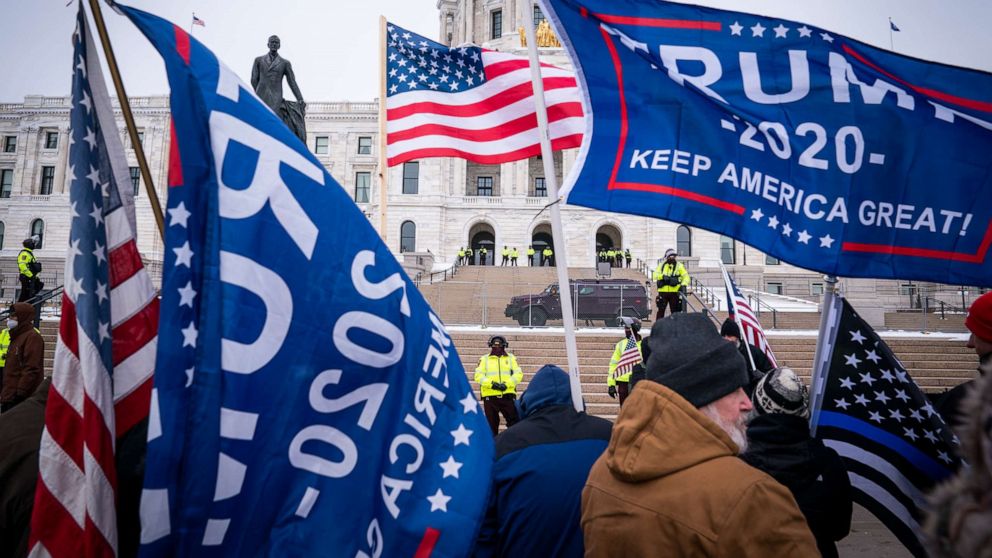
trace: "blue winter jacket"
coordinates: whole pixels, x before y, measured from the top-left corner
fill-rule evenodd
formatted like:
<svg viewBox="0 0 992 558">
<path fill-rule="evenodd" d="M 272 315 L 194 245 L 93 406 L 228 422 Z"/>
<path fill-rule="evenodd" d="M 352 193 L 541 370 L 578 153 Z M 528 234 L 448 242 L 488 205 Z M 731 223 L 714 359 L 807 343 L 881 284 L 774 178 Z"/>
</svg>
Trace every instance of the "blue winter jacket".
<svg viewBox="0 0 992 558">
<path fill-rule="evenodd" d="M 545 365 L 534 377 L 519 401 L 521 421 L 497 436 L 493 483 L 487 513 L 478 540 L 474 556 L 539 557 L 582 557 L 584 552 L 581 518 L 581 494 L 592 465 L 607 447 L 611 435 L 612 423 L 604 419 L 577 412 L 572 405 L 568 375 L 558 367 Z"/>
</svg>

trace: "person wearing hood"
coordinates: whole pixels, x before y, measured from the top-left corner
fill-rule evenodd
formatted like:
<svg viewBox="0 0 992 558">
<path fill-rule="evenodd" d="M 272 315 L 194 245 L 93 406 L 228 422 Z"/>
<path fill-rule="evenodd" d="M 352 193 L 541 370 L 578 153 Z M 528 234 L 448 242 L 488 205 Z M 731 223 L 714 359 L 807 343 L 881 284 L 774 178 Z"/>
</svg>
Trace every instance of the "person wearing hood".
<svg viewBox="0 0 992 558">
<path fill-rule="evenodd" d="M 808 390 L 800 378 L 790 368 L 778 368 L 763 376 L 754 387 L 752 402 L 755 414 L 748 423 L 747 430 L 748 443 L 747 450 L 741 457 L 747 463 L 771 476 L 791 491 L 815 538 L 821 555 L 825 558 L 836 558 L 838 553 L 835 542 L 849 535 L 853 509 L 852 490 L 846 467 L 837 452 L 810 436 Z"/>
<path fill-rule="evenodd" d="M 641 381 L 620 410 L 607 451 L 592 466 L 582 497 L 582 524 L 587 557 L 664 556 L 804 557 L 817 555 L 816 543 L 790 491 L 768 475 L 746 464 L 738 456 L 747 446 L 744 424 L 752 405 L 742 389 L 748 382 L 746 367 L 736 347 L 722 339 L 713 324 L 701 313 L 676 314 L 655 323 L 648 341 L 652 352 L 646 367 L 646 381 Z"/>
<path fill-rule="evenodd" d="M 0 413 L 6 412 L 32 395 L 43 379 L 44 349 L 45 345 L 42 336 L 33 328 L 34 306 L 19 301 L 13 305 L 7 323 L 10 336 L 10 342 L 4 366 L 2 388 L 0 392 Z"/>
<path fill-rule="evenodd" d="M 657 312 L 656 320 L 661 320 L 665 315 L 665 306 L 669 307 L 671 315 L 682 311 L 682 302 L 680 293 L 687 293 L 690 283 L 690 276 L 682 263 L 677 261 L 677 252 L 672 248 L 666 250 L 663 262 L 659 263 L 653 274 L 653 279 L 656 283 L 658 291 L 658 296 L 656 300 Z"/>
<path fill-rule="evenodd" d="M 965 325 L 971 333 L 967 346 L 974 349 L 979 359 L 978 373 L 980 378 L 992 375 L 992 290 L 975 300 L 970 307 L 965 321 Z M 935 408 L 948 424 L 952 426 L 959 424 L 964 417 L 961 413 L 961 408 L 965 397 L 969 390 L 973 389 L 976 380 L 972 379 L 959 385 L 944 393 L 937 399 Z"/>
<path fill-rule="evenodd" d="M 591 466 L 607 447 L 613 425 L 607 420 L 576 411 L 573 406 L 568 374 L 556 366 L 546 365 L 537 372 L 519 400 L 521 420 L 496 438 L 496 452 L 489 504 L 474 553 L 476 557 L 502 556 L 511 557 L 537 556 L 582 557 L 584 549 L 580 520 L 581 511 L 580 496 Z"/>
<path fill-rule="evenodd" d="M 721 326 L 720 334 L 725 339 L 735 344 L 744 358 L 748 370 L 749 384 L 744 391 L 750 396 L 753 392 L 755 384 L 767 373 L 774 368 L 763 351 L 753 344 L 746 343 L 743 339 L 739 325 L 729 316 Z M 750 351 L 753 362 L 748 357 L 747 351 Z"/>
</svg>

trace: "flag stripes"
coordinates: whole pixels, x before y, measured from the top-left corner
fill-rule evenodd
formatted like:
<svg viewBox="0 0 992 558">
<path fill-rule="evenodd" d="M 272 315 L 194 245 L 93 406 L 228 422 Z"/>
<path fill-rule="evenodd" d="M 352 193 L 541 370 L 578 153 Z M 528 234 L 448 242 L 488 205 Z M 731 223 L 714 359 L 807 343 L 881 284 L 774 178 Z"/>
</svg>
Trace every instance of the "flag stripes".
<svg viewBox="0 0 992 558">
<path fill-rule="evenodd" d="M 740 328 L 743 342 L 753 345 L 763 352 L 772 366 L 777 368 L 778 365 L 759 320 L 750 306 L 747 299 L 737 286 L 726 270 L 721 265 L 726 287 L 726 296 L 729 316 L 736 321 Z"/>
<path fill-rule="evenodd" d="M 388 93 L 386 101 L 387 159 L 390 166 L 419 158 L 453 156 L 484 164 L 493 164 L 522 159 L 540 154 L 539 138 L 529 63 L 525 58 L 472 46 L 449 48 L 389 24 L 387 73 Z M 574 73 L 548 64 L 540 64 L 548 112 L 549 132 L 553 150 L 580 146 L 585 127 L 584 114 Z"/>
</svg>

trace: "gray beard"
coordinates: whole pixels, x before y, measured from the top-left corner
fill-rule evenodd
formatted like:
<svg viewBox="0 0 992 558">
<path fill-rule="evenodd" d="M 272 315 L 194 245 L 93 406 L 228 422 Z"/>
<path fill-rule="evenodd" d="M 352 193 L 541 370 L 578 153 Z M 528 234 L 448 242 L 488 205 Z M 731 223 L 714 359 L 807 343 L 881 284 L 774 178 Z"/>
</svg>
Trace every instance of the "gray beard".
<svg viewBox="0 0 992 558">
<path fill-rule="evenodd" d="M 741 414 L 738 420 L 734 422 L 730 422 L 723 419 L 711 404 L 700 408 L 699 410 L 722 429 L 738 447 L 738 455 L 746 451 L 748 444 L 746 433 L 746 426 L 748 418 L 747 414 Z"/>
</svg>

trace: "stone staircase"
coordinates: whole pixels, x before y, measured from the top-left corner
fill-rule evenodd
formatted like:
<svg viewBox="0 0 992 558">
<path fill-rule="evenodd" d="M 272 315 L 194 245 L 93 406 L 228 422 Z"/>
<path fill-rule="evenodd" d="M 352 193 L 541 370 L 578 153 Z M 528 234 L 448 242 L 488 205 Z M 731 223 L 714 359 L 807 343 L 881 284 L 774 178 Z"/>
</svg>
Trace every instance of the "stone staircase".
<svg viewBox="0 0 992 558">
<path fill-rule="evenodd" d="M 455 276 L 445 281 L 420 286 L 421 293 L 446 324 L 455 325 L 517 326 L 516 321 L 504 315 L 505 309 L 512 296 L 541 293 L 548 285 L 558 282 L 554 267 L 509 267 L 487 266 L 462 266 Z M 593 280 L 597 278 L 595 268 L 569 268 L 569 277 L 573 280 Z M 630 279 L 643 283 L 645 277 L 633 269 L 614 268 L 611 279 Z M 549 320 L 547 324 L 561 326 L 561 320 Z"/>
<path fill-rule="evenodd" d="M 977 361 L 974 351 L 966 347 L 965 341 L 945 339 L 889 338 L 886 342 L 919 385 L 927 392 L 940 393 L 975 376 Z M 606 375 L 614 345 L 623 334 L 618 331 L 618 335 L 578 334 L 577 339 L 582 388 L 588 412 L 613 420 L 619 408 L 617 402 L 607 396 Z M 545 332 L 527 332 L 523 333 L 503 333 L 524 372 L 524 383 L 517 392 L 522 393 L 533 374 L 544 364 L 554 364 L 567 370 L 567 361 L 563 335 Z M 780 365 L 791 367 L 809 382 L 816 342 L 814 336 L 796 337 L 773 336 L 769 340 Z M 472 381 L 479 356 L 488 353 L 487 343 L 490 332 L 468 332 L 455 330 L 450 333 L 468 375 Z M 479 386 L 473 382 L 473 386 L 478 395 Z"/>
</svg>

